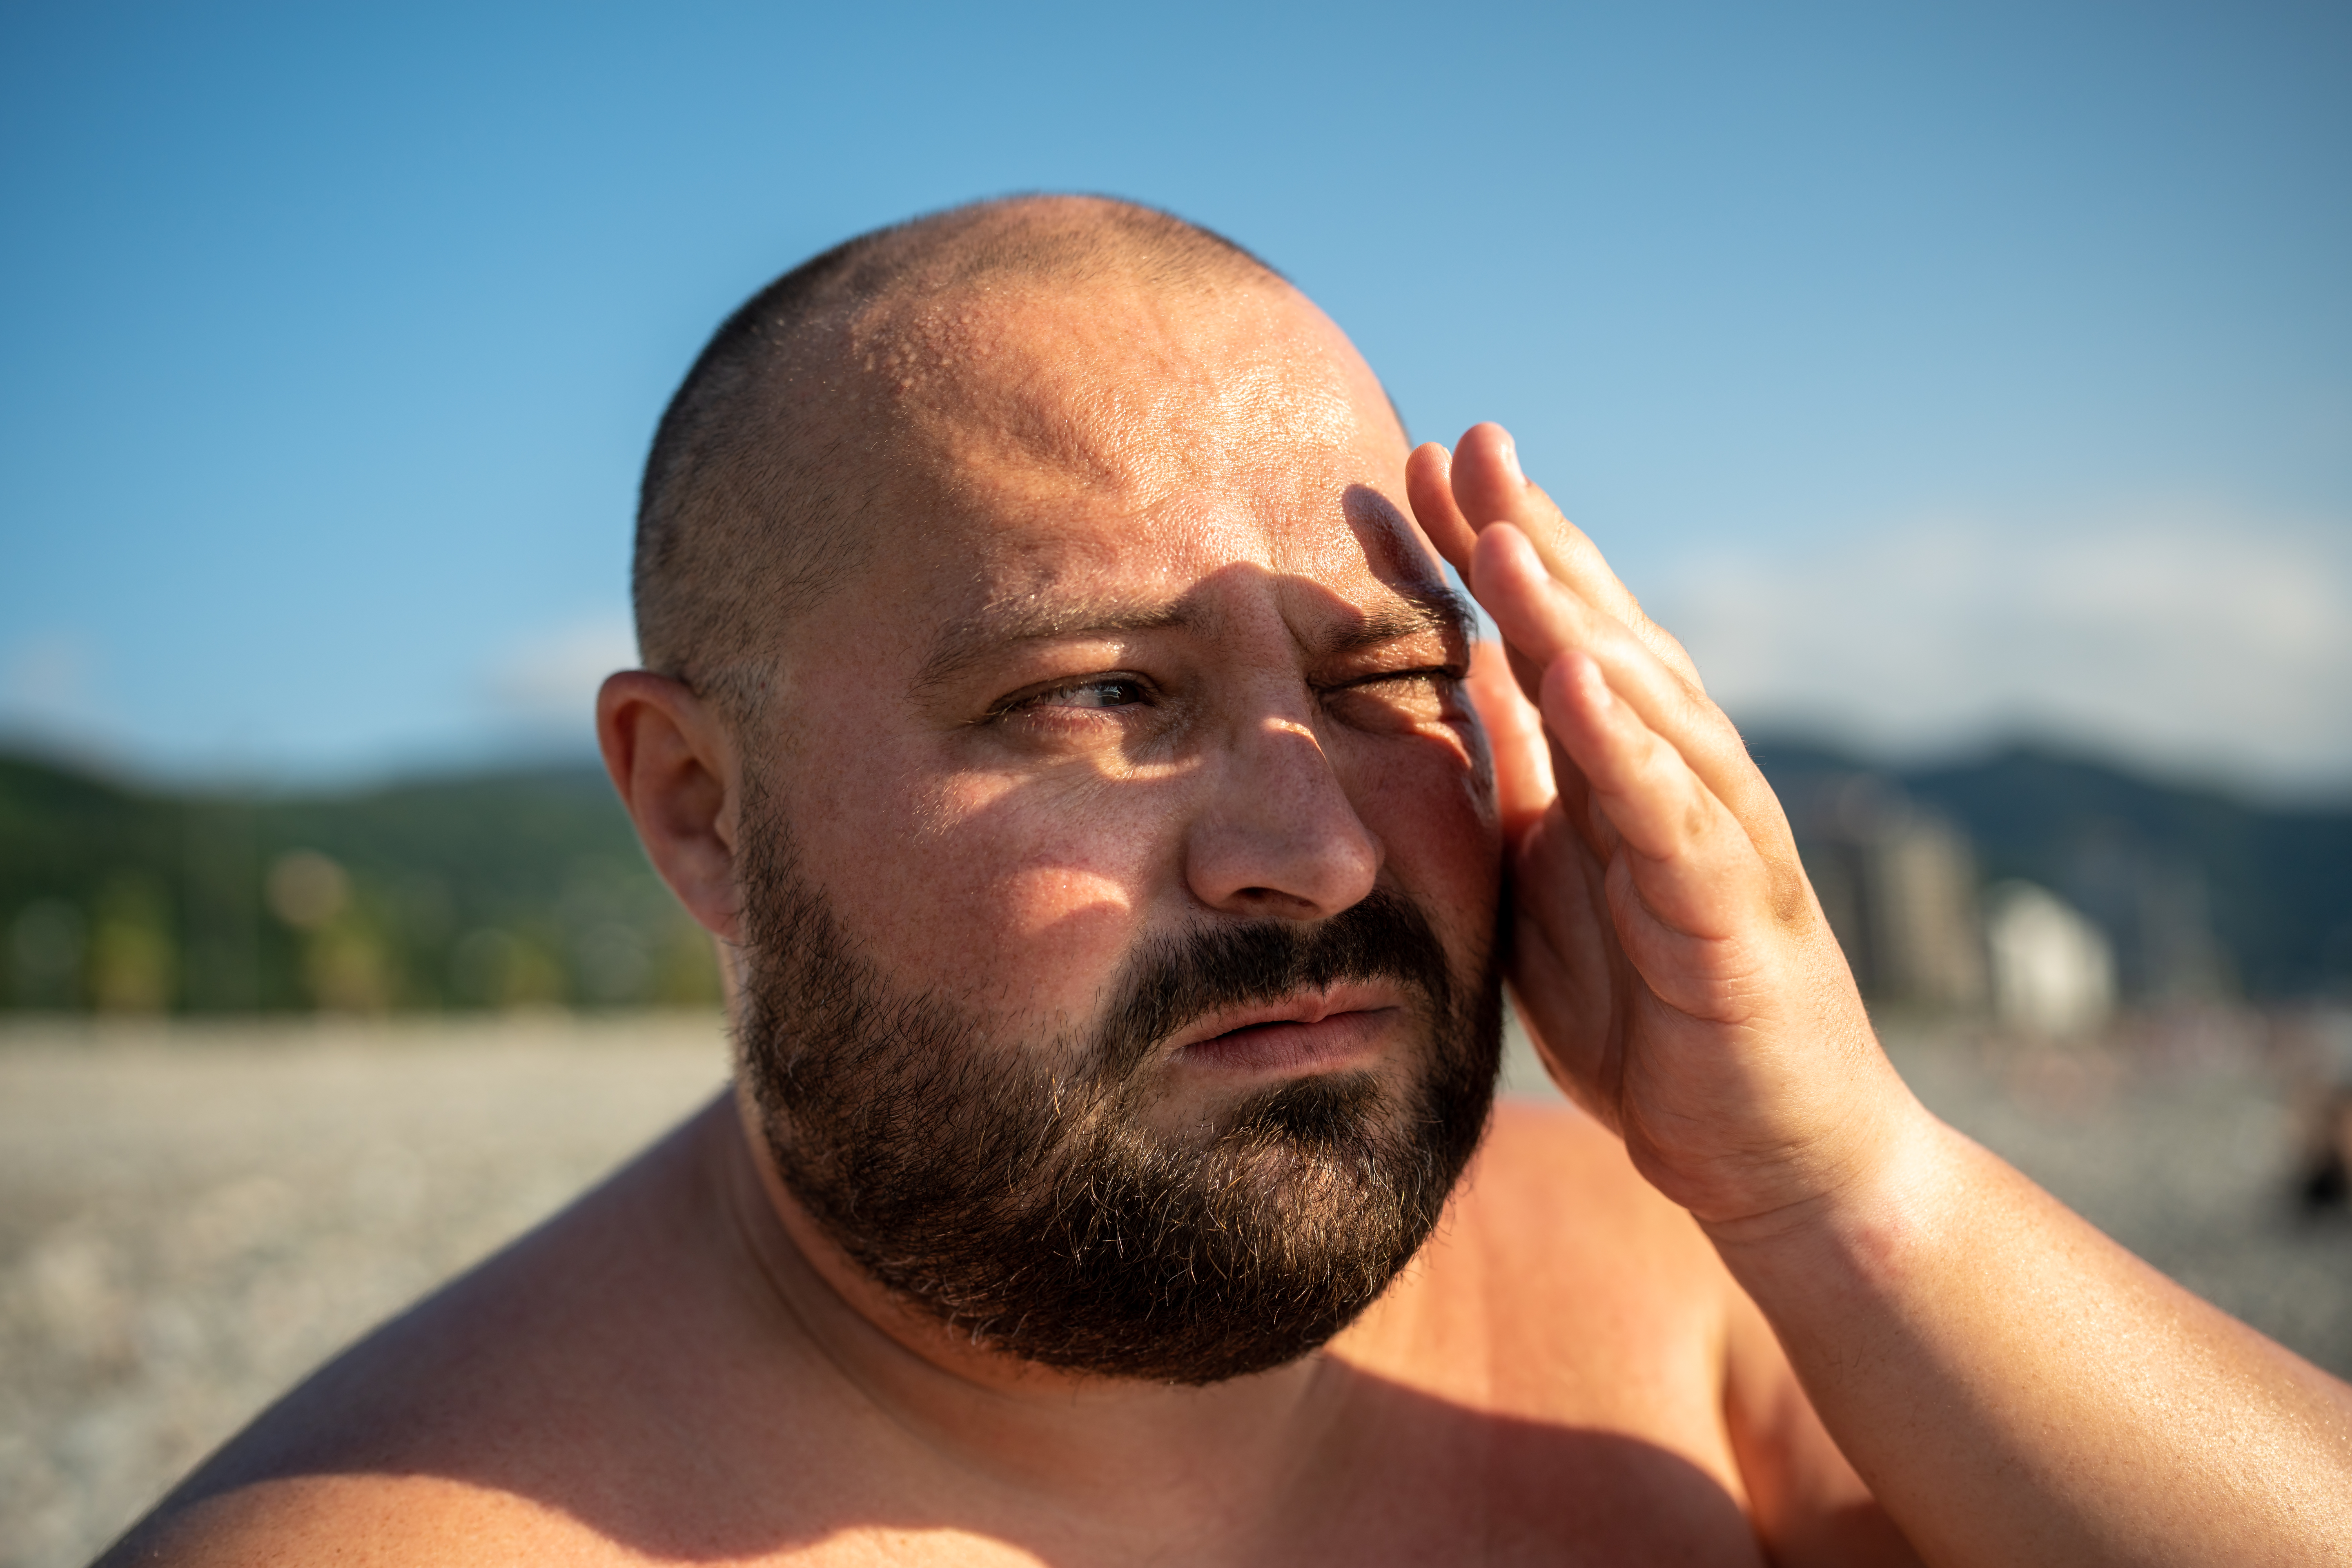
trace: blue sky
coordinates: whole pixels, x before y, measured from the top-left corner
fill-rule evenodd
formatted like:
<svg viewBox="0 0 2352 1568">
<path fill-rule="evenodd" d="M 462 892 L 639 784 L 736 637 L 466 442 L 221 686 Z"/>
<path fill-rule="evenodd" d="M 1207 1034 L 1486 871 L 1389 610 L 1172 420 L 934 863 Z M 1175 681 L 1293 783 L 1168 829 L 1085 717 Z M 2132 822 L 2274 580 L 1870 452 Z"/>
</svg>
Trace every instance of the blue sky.
<svg viewBox="0 0 2352 1568">
<path fill-rule="evenodd" d="M 1420 435 L 1447 439 L 1478 417 L 1511 423 L 1530 462 L 1752 727 L 1801 727 L 1897 754 L 1953 751 L 2020 731 L 2275 794 L 2352 796 L 2352 11 L 2339 5 L 958 7 L 714 5 L 362 7 L 15 4 L 0 16 L 0 732 L 177 777 L 332 782 L 584 747 L 593 676 L 626 658 L 625 558 L 635 472 L 658 410 L 708 331 L 768 276 L 864 227 L 977 195 L 1026 188 L 1102 189 L 1162 205 L 1232 234 L 1291 274 L 1358 339 Z"/>
</svg>

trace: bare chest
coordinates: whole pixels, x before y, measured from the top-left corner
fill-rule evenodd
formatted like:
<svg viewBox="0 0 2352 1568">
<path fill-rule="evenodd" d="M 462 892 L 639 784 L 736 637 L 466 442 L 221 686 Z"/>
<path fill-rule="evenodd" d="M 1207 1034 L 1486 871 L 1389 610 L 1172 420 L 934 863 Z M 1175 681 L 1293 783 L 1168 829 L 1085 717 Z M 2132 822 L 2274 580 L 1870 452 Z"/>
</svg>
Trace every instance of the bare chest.
<svg viewBox="0 0 2352 1568">
<path fill-rule="evenodd" d="M 1349 1548 L 1315 1560 L 1368 1562 L 1752 1563 L 1759 1561 L 1744 1491 L 1726 1430 L 1711 1347 L 1670 1308 L 1635 1323 L 1566 1314 L 1549 1336 L 1463 1331 L 1456 1355 L 1423 1363 L 1369 1367 L 1358 1373 L 1357 1410 L 1337 1441 L 1329 1486 L 1330 1539 Z"/>
<path fill-rule="evenodd" d="M 1338 1391 L 1311 1457 L 1262 1512 L 1220 1521 L 1160 1507 L 1148 1477 L 1128 1500 L 1078 1517 L 997 1497 L 951 1497 L 947 1477 L 919 1475 L 919 1459 L 866 1506 L 841 1513 L 775 1552 L 776 1562 L 1107 1564 L 1661 1563 L 1759 1564 L 1761 1561 L 1720 1412 L 1717 1370 L 1699 1310 L 1668 1302 L 1618 1303 L 1641 1310 L 1561 1313 L 1543 1334 L 1421 1300 L 1368 1323 L 1332 1352 L 1328 1369 Z M 845 1480 L 811 1474 L 802 1478 L 813 1503 Z"/>
</svg>

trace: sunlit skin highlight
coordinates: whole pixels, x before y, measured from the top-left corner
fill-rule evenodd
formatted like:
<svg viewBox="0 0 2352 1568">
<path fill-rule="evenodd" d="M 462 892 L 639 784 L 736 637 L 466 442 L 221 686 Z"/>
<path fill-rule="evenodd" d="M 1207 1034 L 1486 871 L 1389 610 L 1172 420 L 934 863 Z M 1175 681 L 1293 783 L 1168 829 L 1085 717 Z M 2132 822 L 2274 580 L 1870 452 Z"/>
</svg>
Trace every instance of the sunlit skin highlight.
<svg viewBox="0 0 2352 1568">
<path fill-rule="evenodd" d="M 1458 608 L 1401 504 L 1406 445 L 1369 374 L 1319 312 L 1271 288 L 1206 321 L 1103 301 L 1117 334 L 1090 332 L 1065 300 L 990 300 L 956 319 L 961 358 L 1008 366 L 1009 392 L 904 390 L 901 416 L 936 457 L 890 502 L 922 521 L 792 631 L 778 655 L 789 689 L 769 749 L 779 787 L 799 803 L 797 837 L 805 866 L 887 974 L 961 995 L 1025 1034 L 1065 1032 L 1099 1015 L 1104 980 L 1144 935 L 1217 913 L 1307 919 L 1348 907 L 1384 876 L 1441 911 L 1492 910 L 1495 827 L 1482 740 L 1461 687 L 1470 650 Z M 1150 384 L 1090 355 L 1139 353 L 1148 366 L 1239 359 L 1203 406 L 1096 392 Z M 1192 1085 L 1201 1065 L 1171 1053 L 1166 1124 L 1201 1121 L 1232 1085 Z M 1378 1013 L 1349 1027 L 1387 1042 L 1364 1053 L 1393 1082 L 1397 1030 Z M 1445 934 L 1458 958 L 1490 939 L 1484 914 Z M 903 837 L 909 852 L 877 864 L 866 846 Z M 947 933 L 982 931 L 987 943 L 961 945 Z"/>
<path fill-rule="evenodd" d="M 1853 1563 L 2323 1563 L 2352 1550 L 2352 1392 L 2176 1288 L 1918 1107 L 1882 1054 L 1773 797 L 1686 657 L 1527 475 L 1499 426 L 1411 451 L 1376 379 L 1333 325 L 1295 289 L 1247 268 L 1148 284 L 1149 258 L 1089 275 L 875 297 L 792 363 L 829 447 L 877 477 L 860 548 L 824 595 L 763 631 L 753 712 L 646 670 L 614 676 L 598 707 L 605 759 L 653 863 L 742 980 L 747 799 L 786 803 L 800 870 L 878 974 L 968 1008 L 990 1050 L 1046 1053 L 1088 1037 L 1126 962 L 1160 937 L 1220 922 L 1321 922 L 1392 894 L 1423 912 L 1454 975 L 1478 973 L 1509 899 L 1513 994 L 1555 1079 L 1589 1113 L 1506 1108 L 1412 1264 L 1319 1352 L 1198 1386 L 1045 1366 L 997 1352 L 862 1274 L 794 1196 L 746 1083 L 549 1226 L 339 1359 L 202 1469 L 112 1561 L 1418 1563 L 1438 1562 Z M 1427 1053 L 1396 986 L 1349 980 L 1200 1016 L 1150 1047 L 1141 1114 L 1159 1131 L 1197 1130 L 1286 1079 L 1366 1074 L 1393 1111 Z M 1005 226 L 1104 223 L 1102 202 L 1040 197 L 979 220 Z M 1495 619 L 1508 649 L 1469 647 L 1441 556 Z"/>
</svg>

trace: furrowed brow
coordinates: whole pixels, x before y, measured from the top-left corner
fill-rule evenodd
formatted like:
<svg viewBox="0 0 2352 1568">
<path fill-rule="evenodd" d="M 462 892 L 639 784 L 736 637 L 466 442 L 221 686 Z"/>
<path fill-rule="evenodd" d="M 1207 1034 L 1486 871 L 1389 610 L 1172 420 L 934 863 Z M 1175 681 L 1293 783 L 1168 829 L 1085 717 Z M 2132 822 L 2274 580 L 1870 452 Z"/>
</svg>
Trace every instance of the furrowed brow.
<svg viewBox="0 0 2352 1568">
<path fill-rule="evenodd" d="M 942 628 L 914 682 L 919 690 L 947 682 L 976 665 L 1029 643 L 1182 628 L 1193 619 L 1181 606 L 1094 601 L 1066 601 L 1049 604 L 1025 604 L 988 609 Z"/>
<path fill-rule="evenodd" d="M 1333 652 L 1353 652 L 1431 631 L 1444 637 L 1450 651 L 1466 651 L 1475 636 L 1475 616 L 1460 595 L 1443 584 L 1405 584 L 1391 585 L 1403 602 L 1385 605 L 1370 613 L 1332 641 Z"/>
</svg>

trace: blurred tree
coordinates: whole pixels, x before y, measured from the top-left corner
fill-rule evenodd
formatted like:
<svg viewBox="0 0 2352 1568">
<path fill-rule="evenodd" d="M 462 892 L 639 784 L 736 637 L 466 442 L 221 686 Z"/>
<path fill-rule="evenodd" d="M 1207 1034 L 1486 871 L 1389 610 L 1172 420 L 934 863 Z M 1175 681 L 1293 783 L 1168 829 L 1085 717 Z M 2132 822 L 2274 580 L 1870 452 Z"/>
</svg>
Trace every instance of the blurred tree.
<svg viewBox="0 0 2352 1568">
<path fill-rule="evenodd" d="M 157 879 L 136 873 L 116 873 L 100 891 L 90 939 L 88 963 L 89 1000 L 99 1011 L 112 1013 L 153 1013 L 164 1011 L 174 1001 L 178 966 L 176 948 L 168 920 L 168 900 Z"/>
<path fill-rule="evenodd" d="M 719 994 L 709 943 L 652 874 L 607 784 L 595 769 L 556 769 L 406 784 L 331 796 L 160 795 L 30 758 L 0 759 L 0 1007 L 174 1007 L 189 1011 L 709 1005 Z"/>
</svg>

